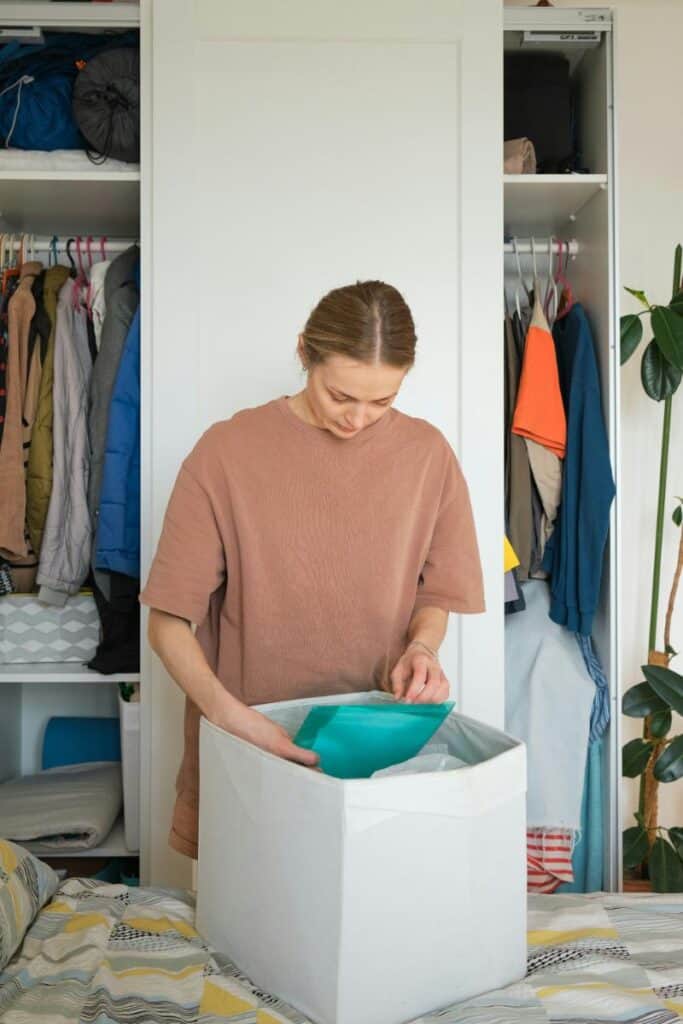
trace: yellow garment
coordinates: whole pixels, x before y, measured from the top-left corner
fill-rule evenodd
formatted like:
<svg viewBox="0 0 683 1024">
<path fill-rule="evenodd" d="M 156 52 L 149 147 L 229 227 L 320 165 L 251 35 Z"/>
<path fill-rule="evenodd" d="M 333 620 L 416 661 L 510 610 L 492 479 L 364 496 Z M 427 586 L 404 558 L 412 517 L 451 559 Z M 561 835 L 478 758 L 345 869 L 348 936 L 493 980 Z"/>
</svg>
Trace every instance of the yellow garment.
<svg viewBox="0 0 683 1024">
<path fill-rule="evenodd" d="M 504 537 L 504 572 L 506 573 L 520 565 L 520 561 L 515 552 L 507 537 Z"/>
</svg>

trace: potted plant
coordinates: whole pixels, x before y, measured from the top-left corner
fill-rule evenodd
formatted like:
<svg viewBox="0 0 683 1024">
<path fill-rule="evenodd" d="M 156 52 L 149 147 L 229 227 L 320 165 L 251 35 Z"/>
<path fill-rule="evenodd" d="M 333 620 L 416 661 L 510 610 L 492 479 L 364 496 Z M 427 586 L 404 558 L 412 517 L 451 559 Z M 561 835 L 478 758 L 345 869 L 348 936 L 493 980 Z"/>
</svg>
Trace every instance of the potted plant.
<svg viewBox="0 0 683 1024">
<path fill-rule="evenodd" d="M 642 290 L 626 289 L 645 307 L 638 313 L 621 317 L 621 365 L 625 363 L 639 346 L 643 335 L 643 319 L 649 316 L 653 337 L 643 352 L 641 366 L 641 381 L 648 397 L 664 404 L 647 663 L 642 668 L 644 679 L 625 692 L 622 707 L 624 714 L 644 720 L 642 737 L 631 741 L 623 747 L 623 774 L 631 778 L 641 777 L 636 825 L 624 831 L 624 867 L 648 877 L 655 892 L 683 891 L 683 826 L 666 829 L 658 824 L 658 790 L 660 784 L 673 782 L 683 777 L 683 735 L 671 735 L 673 710 L 683 715 L 683 676 L 669 666 L 676 653 L 671 642 L 671 622 L 683 566 L 683 499 L 678 498 L 672 517 L 674 525 L 681 531 L 677 561 L 667 607 L 662 648 L 657 650 L 657 630 L 673 395 L 678 391 L 683 373 L 683 283 L 681 279 L 681 244 L 675 250 L 672 299 L 666 306 L 652 305 Z"/>
</svg>

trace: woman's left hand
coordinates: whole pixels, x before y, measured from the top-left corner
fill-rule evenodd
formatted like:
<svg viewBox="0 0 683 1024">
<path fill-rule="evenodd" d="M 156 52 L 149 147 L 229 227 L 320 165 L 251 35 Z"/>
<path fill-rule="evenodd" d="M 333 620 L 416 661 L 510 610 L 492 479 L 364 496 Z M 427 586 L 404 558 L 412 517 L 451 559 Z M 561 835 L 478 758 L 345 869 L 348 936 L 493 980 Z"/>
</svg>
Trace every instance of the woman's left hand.
<svg viewBox="0 0 683 1024">
<path fill-rule="evenodd" d="M 409 703 L 425 703 L 436 704 L 448 700 L 450 686 L 437 658 L 424 647 L 416 643 L 407 647 L 391 673 L 390 680 L 391 690 L 396 699 Z"/>
</svg>

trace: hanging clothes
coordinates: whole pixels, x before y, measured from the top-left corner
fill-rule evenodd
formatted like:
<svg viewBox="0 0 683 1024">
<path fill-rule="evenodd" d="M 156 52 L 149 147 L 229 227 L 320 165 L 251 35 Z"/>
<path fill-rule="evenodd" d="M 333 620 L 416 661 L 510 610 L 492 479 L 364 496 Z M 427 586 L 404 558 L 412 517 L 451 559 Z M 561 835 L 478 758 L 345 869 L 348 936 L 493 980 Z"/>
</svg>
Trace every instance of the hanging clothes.
<svg viewBox="0 0 683 1024">
<path fill-rule="evenodd" d="M 52 486 L 53 436 L 53 389 L 54 347 L 57 313 L 57 297 L 69 274 L 69 270 L 63 266 L 53 266 L 46 270 L 43 291 L 43 301 L 51 326 L 41 375 L 37 406 L 31 439 L 26 487 L 26 514 L 29 534 L 33 550 L 39 557 Z"/>
<path fill-rule="evenodd" d="M 24 436 L 22 419 L 28 373 L 28 346 L 31 321 L 35 311 L 35 302 L 32 291 L 33 281 L 42 269 L 42 264 L 33 261 L 25 263 L 21 269 L 18 285 L 8 304 L 8 329 L 6 383 L 6 407 L 4 429 L 0 451 L 0 553 L 11 562 L 26 558 L 28 554 L 25 532 L 26 499 L 23 450 Z"/>
<path fill-rule="evenodd" d="M 107 260 L 102 260 L 93 265 L 90 272 L 90 289 L 88 302 L 94 331 L 96 349 L 99 351 L 103 324 L 106 311 L 106 292 L 105 285 L 106 277 L 113 261 Z"/>
<path fill-rule="evenodd" d="M 581 830 L 572 855 L 573 882 L 559 886 L 556 892 L 588 892 L 601 891 L 604 886 L 604 822 L 602 773 L 603 751 L 603 739 L 590 743 L 587 757 L 582 799 L 581 818 Z"/>
<path fill-rule="evenodd" d="M 0 291 L 0 445 L 2 441 L 2 436 L 4 429 L 7 412 L 7 403 L 9 356 L 7 317 L 7 305 L 18 283 L 18 274 L 12 273 L 10 277 L 2 273 L 2 287 Z M 0 233 L 0 242 L 2 237 Z"/>
<path fill-rule="evenodd" d="M 506 403 L 505 422 L 506 474 L 506 521 L 510 540 L 519 558 L 518 579 L 528 579 L 532 557 L 532 543 L 533 527 L 531 490 L 532 486 L 530 466 L 525 442 L 522 437 L 512 432 L 512 421 L 517 399 L 517 394 L 520 371 L 520 361 L 513 320 L 506 316 L 505 325 L 505 397 Z"/>
<path fill-rule="evenodd" d="M 139 581 L 116 573 L 97 573 L 108 580 L 109 597 L 105 598 L 96 581 L 93 582 L 93 593 L 101 625 L 101 638 L 95 655 L 88 664 L 89 668 L 103 674 L 138 672 L 140 668 L 140 606 L 138 598 Z"/>
<path fill-rule="evenodd" d="M 109 416 L 106 447 L 104 459 L 96 549 L 94 563 L 98 569 L 118 572 L 139 581 L 140 572 L 140 308 L 139 305 L 129 330 L 113 390 Z"/>
<path fill-rule="evenodd" d="M 536 532 L 537 564 L 542 561 L 546 545 L 553 531 L 562 490 L 562 471 L 561 460 L 564 456 L 566 447 L 566 421 L 553 340 L 541 303 L 539 282 L 535 280 L 533 313 L 526 337 L 516 405 L 513 416 L 512 432 L 525 439 L 530 468 L 542 505 L 542 520 Z"/>
<path fill-rule="evenodd" d="M 35 304 L 35 309 L 30 325 L 28 339 L 26 382 L 22 417 L 23 439 L 24 487 L 25 491 L 28 478 L 28 466 L 33 428 L 37 411 L 42 368 L 50 329 L 50 323 L 44 308 L 43 293 L 45 271 L 41 270 L 34 278 L 31 288 Z M 27 549 L 27 556 L 13 562 L 12 571 L 15 592 L 29 593 L 34 590 L 39 559 L 33 549 L 26 519 L 24 530 Z"/>
<path fill-rule="evenodd" d="M 114 259 L 105 276 L 105 291 L 106 313 L 102 327 L 99 352 L 93 368 L 90 385 L 90 410 L 88 420 L 91 454 L 90 474 L 88 492 L 88 505 L 93 526 L 96 551 L 100 495 L 107 434 L 107 426 L 112 394 L 121 357 L 130 326 L 139 302 L 139 295 L 135 275 L 139 260 L 139 249 L 137 245 L 133 245 Z M 104 598 L 109 598 L 110 582 L 109 576 L 95 568 L 93 573 Z"/>
<path fill-rule="evenodd" d="M 23 438 L 25 477 L 28 480 L 28 461 L 35 417 L 37 412 L 43 364 L 46 355 L 51 326 L 44 303 L 45 270 L 34 278 L 32 289 L 35 306 L 35 310 L 30 326 L 28 342 L 28 372 L 23 411 Z"/>
<path fill-rule="evenodd" d="M 557 359 L 552 335 L 542 307 L 539 284 L 536 280 L 534 287 L 534 304 L 531 322 L 527 333 L 516 404 L 513 417 L 513 433 L 532 440 L 552 452 L 559 458 L 564 458 L 567 432 L 565 412 L 560 387 Z"/>
<path fill-rule="evenodd" d="M 574 879 L 572 857 L 574 845 L 574 834 L 570 831 L 551 829 L 527 829 L 527 891 L 537 893 L 554 893 L 562 883 L 573 883 Z"/>
<path fill-rule="evenodd" d="M 590 731 L 589 737 L 591 742 L 597 741 L 603 736 L 610 721 L 610 702 L 608 681 L 599 659 L 593 647 L 592 638 L 576 632 L 575 635 L 584 659 L 584 663 L 588 672 L 596 687 L 593 705 L 591 712 Z"/>
<path fill-rule="evenodd" d="M 554 336 L 562 393 L 568 412 L 568 436 L 562 499 L 555 531 L 544 556 L 544 565 L 551 577 L 552 598 L 550 616 L 554 621 L 589 637 L 598 603 L 611 504 L 616 494 L 603 415 L 597 364 L 591 330 L 585 311 L 580 303 L 575 303 L 564 318 L 555 323 Z"/>
<path fill-rule="evenodd" d="M 51 494 L 44 529 L 37 580 L 40 588 L 39 599 L 48 604 L 63 606 L 67 598 L 79 590 L 88 575 L 92 538 L 91 523 L 87 503 L 87 493 L 89 470 L 89 445 L 87 425 L 87 406 L 92 365 L 87 332 L 87 312 L 81 300 L 82 285 L 68 279 L 59 292 L 54 348 L 53 449 L 53 477 Z"/>
<path fill-rule="evenodd" d="M 581 822 L 581 799 L 588 746 L 590 716 L 595 688 L 586 671 L 579 648 L 570 633 L 549 619 L 550 592 L 545 581 L 530 581 L 522 586 L 527 606 L 523 615 L 508 616 L 505 621 L 506 731 L 526 742 L 528 761 L 527 815 L 529 828 L 555 829 L 577 831 Z"/>
<path fill-rule="evenodd" d="M 93 558 L 95 573 L 94 594 L 102 626 L 100 644 L 88 667 L 103 673 L 139 671 L 139 633 L 140 623 L 139 586 L 140 564 L 139 534 L 140 526 L 140 348 L 139 261 L 133 274 L 137 307 L 127 334 L 112 389 L 102 467 L 102 480 L 99 495 L 99 512 Z M 117 323 L 124 322 L 131 297 L 130 291 L 121 289 L 114 298 L 114 311 L 119 307 Z M 111 335 L 104 332 L 100 358 Z"/>
</svg>

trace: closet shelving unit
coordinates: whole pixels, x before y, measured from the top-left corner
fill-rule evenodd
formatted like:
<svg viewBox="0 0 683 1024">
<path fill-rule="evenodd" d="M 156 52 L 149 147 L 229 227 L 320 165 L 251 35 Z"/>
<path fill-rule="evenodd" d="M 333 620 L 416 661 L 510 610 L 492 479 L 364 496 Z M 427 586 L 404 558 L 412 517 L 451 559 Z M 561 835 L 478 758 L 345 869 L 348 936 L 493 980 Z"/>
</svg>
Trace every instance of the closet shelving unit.
<svg viewBox="0 0 683 1024">
<path fill-rule="evenodd" d="M 556 234 L 576 221 L 582 209 L 587 206 L 598 193 L 607 189 L 607 174 L 568 175 L 504 175 L 504 215 L 506 230 L 512 234 L 523 234 L 537 230 L 541 232 L 550 227 Z"/>
<path fill-rule="evenodd" d="M 102 235 L 110 239 L 141 239 L 141 170 L 136 166 L 90 164 L 84 154 L 80 167 L 76 158 L 60 169 L 50 153 L 4 153 L 0 148 L 0 232 L 52 237 L 92 236 L 96 244 Z M 51 715 L 117 716 L 118 710 L 118 682 L 140 682 L 140 673 L 99 674 L 78 663 L 0 664 L 0 780 L 38 770 L 43 731 Z M 137 29 L 142 25 L 138 3 L 0 3 L 0 26 L 6 28 L 37 27 L 53 31 L 96 31 Z M 59 856 L 87 859 L 136 856 L 143 851 L 130 851 L 126 845 L 122 817 L 99 847 L 90 850 L 65 853 Z M 45 857 L 56 857 L 55 851 L 46 851 L 37 843 L 31 847 Z M 35 255 L 47 264 L 47 252 L 40 248 Z"/>
<path fill-rule="evenodd" d="M 569 59 L 581 162 L 591 173 L 569 174 L 503 175 L 505 234 L 547 243 L 549 236 L 574 242 L 575 254 L 567 271 L 577 300 L 583 303 L 592 326 L 601 381 L 603 412 L 607 427 L 617 496 L 613 506 L 603 574 L 601 597 L 592 639 L 609 681 L 611 722 L 604 744 L 603 781 L 604 837 L 603 888 L 615 890 L 621 887 L 621 856 L 620 789 L 621 768 L 618 619 L 619 510 L 618 413 L 619 408 L 617 283 L 618 277 L 615 213 L 616 209 L 612 18 L 609 8 L 512 8 L 504 9 L 504 51 L 561 53 Z M 510 286 L 516 276 L 515 259 L 505 258 L 505 286 Z M 526 253 L 521 260 L 529 282 L 533 262 Z M 547 273 L 547 256 L 541 256 L 537 263 L 541 275 Z"/>
</svg>

